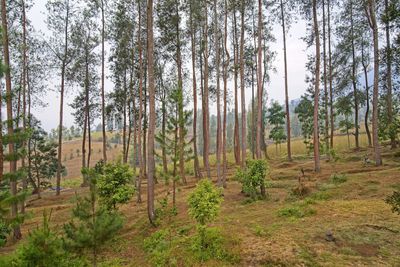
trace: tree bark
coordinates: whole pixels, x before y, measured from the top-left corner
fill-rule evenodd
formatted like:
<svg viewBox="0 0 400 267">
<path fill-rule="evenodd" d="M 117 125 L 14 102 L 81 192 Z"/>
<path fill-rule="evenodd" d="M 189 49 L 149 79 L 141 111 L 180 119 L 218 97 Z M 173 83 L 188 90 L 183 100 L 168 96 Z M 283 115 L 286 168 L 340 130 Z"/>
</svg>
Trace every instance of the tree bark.
<svg viewBox="0 0 400 267">
<path fill-rule="evenodd" d="M 285 16 L 283 0 L 280 0 L 281 14 L 281 20 L 282 28 L 283 40 L 284 62 L 285 87 L 285 96 L 286 118 L 287 138 L 287 142 L 288 160 L 292 162 L 291 149 L 291 136 L 290 115 L 289 99 L 288 90 L 288 81 L 287 60 L 287 54 L 286 37 L 286 33 Z"/>
<path fill-rule="evenodd" d="M 393 88 L 392 83 L 392 52 L 390 36 L 390 21 L 388 11 L 389 13 L 389 5 L 388 0 L 385 0 L 385 10 L 386 16 L 387 16 L 385 25 L 386 41 L 386 62 L 387 72 L 386 77 L 387 81 L 387 112 L 389 129 L 392 127 L 393 121 L 393 107 L 392 92 Z M 396 139 L 396 135 L 394 132 L 394 135 L 390 129 L 389 132 L 390 141 L 391 145 L 391 148 L 394 149 L 397 147 Z"/>
<path fill-rule="evenodd" d="M 204 38 L 203 40 L 204 44 L 203 54 L 204 58 L 204 93 L 203 100 L 205 109 L 203 111 L 203 130 L 204 148 L 203 150 L 204 166 L 207 172 L 207 176 L 209 179 L 211 178 L 209 160 L 209 99 L 208 76 L 209 69 L 208 62 L 208 9 L 207 2 L 205 2 L 205 13 Z"/>
<path fill-rule="evenodd" d="M 328 19 L 328 42 L 329 72 L 329 96 L 330 104 L 329 102 L 330 110 L 330 148 L 333 149 L 334 139 L 334 127 L 335 129 L 334 120 L 334 114 L 333 93 L 333 87 L 332 83 L 333 83 L 332 66 L 332 62 L 331 41 L 331 5 L 330 0 L 328 0 L 327 5 L 328 3 L 328 9 L 327 7 L 328 15 L 327 13 Z"/>
<path fill-rule="evenodd" d="M 356 60 L 355 49 L 355 45 L 354 38 L 355 40 L 354 32 L 353 11 L 353 4 L 351 3 L 350 9 L 351 31 L 351 38 L 352 60 L 352 83 L 353 87 L 354 103 L 354 108 L 355 116 L 354 114 L 355 135 L 354 133 L 355 139 L 355 145 L 356 149 L 359 149 L 359 105 L 358 101 L 357 80 L 357 75 Z"/>
<path fill-rule="evenodd" d="M 316 50 L 316 55 L 315 78 L 315 84 L 314 101 L 314 105 L 313 128 L 314 126 L 313 133 L 314 151 L 314 155 L 315 171 L 320 173 L 320 163 L 319 140 L 318 117 L 319 96 L 320 72 L 320 41 L 318 24 L 317 11 L 317 1 L 313 0 L 313 15 L 314 31 Z"/>
<path fill-rule="evenodd" d="M 373 33 L 374 57 L 374 77 L 373 100 L 373 116 L 372 120 L 373 136 L 373 142 L 375 158 L 376 166 L 382 165 L 381 151 L 378 134 L 378 111 L 379 89 L 379 42 L 378 27 L 375 14 L 376 8 L 375 0 L 368 0 L 368 10 L 369 15 L 370 23 Z"/>
<path fill-rule="evenodd" d="M 154 150 L 155 126 L 156 122 L 155 105 L 155 95 L 154 72 L 154 54 L 153 19 L 153 0 L 148 0 L 147 5 L 147 35 L 148 41 L 147 48 L 148 58 L 147 56 L 148 61 L 149 101 L 149 112 L 148 145 L 147 155 L 148 159 L 147 186 L 147 193 L 148 215 L 150 223 L 154 225 L 155 221 L 154 198 L 154 177 L 155 173 Z"/>
<path fill-rule="evenodd" d="M 262 139 L 261 141 L 262 135 L 262 107 L 263 103 L 262 102 L 263 98 L 262 81 L 262 47 L 261 43 L 262 35 L 261 37 L 262 31 L 262 1 L 258 0 L 258 52 L 257 75 L 257 99 L 257 124 L 256 147 L 256 157 L 261 160 L 262 154 L 261 156 L 261 151 Z"/>
<path fill-rule="evenodd" d="M 139 174 L 137 184 L 138 195 L 137 198 L 137 203 L 142 203 L 141 194 L 141 187 L 142 179 L 144 176 L 145 170 L 144 172 L 144 167 L 142 155 L 142 127 L 143 105 L 143 60 L 142 51 L 141 28 L 141 1 L 138 1 L 138 42 L 139 64 L 139 103 L 138 126 L 137 131 L 138 145 L 137 152 L 139 164 Z M 145 135 L 143 138 L 146 139 Z"/>
<path fill-rule="evenodd" d="M 60 98 L 59 117 L 58 150 L 58 160 L 56 178 L 56 195 L 60 195 L 60 191 L 61 173 L 62 166 L 61 162 L 62 158 L 62 145 L 63 123 L 63 115 L 64 101 L 65 79 L 65 75 L 67 62 L 68 52 L 68 41 L 69 19 L 69 3 L 68 1 L 65 19 L 64 38 L 64 52 L 61 67 L 61 79 Z"/>
<path fill-rule="evenodd" d="M 13 137 L 14 133 L 13 122 L 12 89 L 10 67 L 9 43 L 8 34 L 7 12 L 6 5 L 6 0 L 2 0 L 1 3 L 2 27 L 3 47 L 3 54 L 5 66 L 6 93 L 7 115 L 7 132 L 9 137 Z M 19 224 L 18 225 L 13 226 L 13 238 L 16 240 L 21 239 L 22 236 Z M 18 203 L 14 201 L 11 205 L 11 218 L 18 218 Z M 17 169 L 17 162 L 11 158 L 9 167 L 9 171 L 11 174 L 16 173 Z M 12 195 L 15 196 L 17 195 L 17 182 L 12 180 L 10 182 L 10 190 Z M 10 139 L 8 146 L 8 153 L 13 156 L 16 151 L 14 144 Z"/>
<path fill-rule="evenodd" d="M 105 106 L 105 54 L 105 13 L 104 0 L 100 0 L 101 8 L 101 18 L 102 22 L 101 35 L 101 103 L 102 125 L 102 136 L 103 154 L 103 158 L 104 162 L 107 162 L 107 138 L 106 133 Z"/>
<path fill-rule="evenodd" d="M 329 123 L 328 102 L 328 96 L 327 75 L 327 67 L 326 46 L 326 25 L 325 4 L 325 0 L 322 1 L 323 17 L 323 58 L 324 66 L 323 64 L 324 72 L 323 76 L 324 86 L 324 108 L 325 130 L 325 135 L 324 140 L 325 138 L 325 144 L 328 152 L 330 143 L 329 134 Z"/>
<path fill-rule="evenodd" d="M 193 22 L 193 11 L 192 2 L 190 1 L 190 27 L 191 47 L 192 69 L 193 94 L 193 141 L 194 163 L 194 167 L 195 177 L 197 178 L 201 178 L 198 155 L 197 146 L 197 93 L 196 70 L 196 54 L 195 41 L 196 31 L 195 26 Z"/>
<path fill-rule="evenodd" d="M 366 98 L 366 109 L 364 122 L 367 136 L 368 140 L 368 146 L 371 147 L 372 147 L 372 140 L 370 131 L 369 126 L 369 117 L 370 105 L 369 90 L 368 71 L 368 66 L 365 61 L 364 59 L 365 55 L 364 48 L 364 44 L 362 44 L 362 50 L 361 48 L 362 58 L 361 62 L 362 61 L 364 76 L 365 80 Z"/>
<path fill-rule="evenodd" d="M 236 10 L 234 7 L 233 16 L 234 38 L 234 42 L 233 46 L 234 52 L 234 108 L 235 112 L 234 117 L 235 121 L 234 128 L 234 152 L 236 165 L 240 165 L 240 155 L 241 153 L 239 141 L 239 128 L 238 107 L 238 54 L 239 54 L 237 31 Z"/>
<path fill-rule="evenodd" d="M 221 165 L 221 148 L 222 150 L 221 141 L 222 143 L 221 136 L 221 118 L 220 95 L 220 47 L 219 32 L 218 15 L 217 4 L 217 0 L 214 0 L 214 32 L 216 59 L 216 81 L 217 109 L 217 126 L 216 149 L 216 160 L 217 176 L 218 184 L 222 186 Z"/>
<path fill-rule="evenodd" d="M 224 65 L 223 66 L 223 70 L 224 96 L 223 118 L 222 141 L 223 164 L 223 166 L 222 183 L 218 186 L 223 186 L 225 189 L 226 185 L 226 175 L 227 168 L 226 145 L 226 131 L 227 109 L 227 87 L 228 71 L 230 59 L 229 50 L 227 44 L 228 35 L 227 31 L 228 25 L 227 26 L 228 7 L 227 0 L 224 0 L 224 50 L 225 52 L 223 56 Z"/>
<path fill-rule="evenodd" d="M 244 0 L 241 0 L 241 33 L 240 56 L 240 72 L 241 94 L 241 110 L 242 128 L 241 137 L 242 153 L 241 166 L 243 169 L 246 165 L 246 146 L 247 142 L 246 131 L 246 116 L 245 93 L 244 69 L 245 66 L 244 63 L 244 45 L 245 39 L 244 41 L 245 31 L 245 18 L 244 20 L 245 12 L 245 5 Z"/>
</svg>

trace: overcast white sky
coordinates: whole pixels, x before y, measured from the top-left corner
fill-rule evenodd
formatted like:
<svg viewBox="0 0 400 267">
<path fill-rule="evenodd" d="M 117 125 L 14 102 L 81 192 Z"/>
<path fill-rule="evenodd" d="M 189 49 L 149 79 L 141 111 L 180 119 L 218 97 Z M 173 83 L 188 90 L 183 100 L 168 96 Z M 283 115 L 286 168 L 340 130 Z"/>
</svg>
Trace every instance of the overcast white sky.
<svg viewBox="0 0 400 267">
<path fill-rule="evenodd" d="M 287 37 L 288 71 L 289 85 L 289 95 L 290 99 L 295 99 L 300 97 L 306 90 L 305 77 L 305 63 L 307 59 L 306 45 L 300 38 L 305 36 L 306 30 L 304 20 L 292 26 Z M 277 41 L 270 46 L 277 54 L 274 64 L 276 68 L 277 72 L 271 74 L 271 83 L 267 88 L 269 99 L 273 99 L 283 103 L 284 97 L 284 78 L 283 65 L 282 34 L 279 25 L 274 26 L 274 34 Z M 46 131 L 57 127 L 58 123 L 59 103 L 59 97 L 57 92 L 51 91 L 46 96 L 44 100 L 49 105 L 44 108 L 37 108 L 33 111 L 34 115 L 42 121 L 43 126 Z M 34 5 L 28 15 L 32 21 L 36 29 L 46 33 L 47 32 L 45 22 L 45 6 L 46 0 L 36 0 Z M 71 91 L 66 93 L 66 102 L 64 112 L 64 125 L 70 127 L 74 122 L 72 114 L 73 110 L 69 106 L 73 98 Z M 246 105 L 249 103 L 251 95 L 251 88 L 247 88 L 246 95 Z M 106 87 L 111 88 L 112 86 L 111 81 L 106 81 Z M 50 86 L 56 88 L 58 80 L 54 80 L 55 84 Z M 217 108 L 211 107 L 211 111 Z"/>
</svg>

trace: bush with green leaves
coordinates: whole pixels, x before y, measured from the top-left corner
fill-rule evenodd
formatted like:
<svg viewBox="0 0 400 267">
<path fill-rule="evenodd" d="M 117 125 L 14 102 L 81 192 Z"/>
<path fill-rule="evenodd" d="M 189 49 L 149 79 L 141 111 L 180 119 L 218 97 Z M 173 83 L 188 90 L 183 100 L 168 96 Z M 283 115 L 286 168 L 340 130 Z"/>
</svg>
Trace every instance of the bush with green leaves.
<svg viewBox="0 0 400 267">
<path fill-rule="evenodd" d="M 198 235 L 199 233 L 200 246 L 202 249 L 206 248 L 206 228 L 207 224 L 213 221 L 217 216 L 219 212 L 221 203 L 223 201 L 221 189 L 214 186 L 212 182 L 207 179 L 202 179 L 197 185 L 194 191 L 190 195 L 188 200 L 189 208 L 189 214 L 197 223 Z"/>
<path fill-rule="evenodd" d="M 268 171 L 268 163 L 264 160 L 249 160 L 246 162 L 246 166 L 244 170 L 243 169 L 239 169 L 236 174 L 236 178 L 242 185 L 242 191 L 253 200 L 266 197 L 265 189 L 266 185 L 266 178 Z M 257 191 L 259 187 L 260 191 Z"/>
<path fill-rule="evenodd" d="M 400 215 L 400 191 L 394 191 L 392 195 L 387 197 L 385 200 L 386 203 L 390 205 L 391 205 L 393 214 L 394 213 L 396 213 Z"/>
<path fill-rule="evenodd" d="M 133 195 L 135 190 L 134 186 L 132 182 L 133 176 L 133 171 L 128 165 L 119 163 L 111 164 L 112 163 L 105 164 L 99 163 L 101 164 L 96 164 L 95 171 L 98 175 L 97 188 L 101 203 L 104 204 L 107 209 L 116 209 L 118 204 L 126 203 L 130 200 Z"/>
<path fill-rule="evenodd" d="M 152 265 L 157 266 L 177 266 L 177 260 L 173 257 L 172 248 L 172 244 L 173 240 L 171 236 L 171 231 L 165 230 L 160 230 L 154 233 L 149 237 L 144 240 L 144 247 L 145 251 L 149 254 L 149 260 Z"/>
<path fill-rule="evenodd" d="M 332 174 L 330 178 L 332 183 L 336 185 L 338 185 L 346 182 L 347 180 L 347 176 L 344 174 L 343 174 L 336 173 Z"/>
</svg>

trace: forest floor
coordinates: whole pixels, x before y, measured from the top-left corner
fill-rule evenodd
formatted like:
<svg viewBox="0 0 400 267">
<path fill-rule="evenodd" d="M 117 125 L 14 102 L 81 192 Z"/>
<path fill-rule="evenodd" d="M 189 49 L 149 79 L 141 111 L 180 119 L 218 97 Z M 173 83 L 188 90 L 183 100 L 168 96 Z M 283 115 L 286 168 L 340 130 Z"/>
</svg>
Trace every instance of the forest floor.
<svg viewBox="0 0 400 267">
<path fill-rule="evenodd" d="M 212 226 L 218 229 L 223 237 L 225 250 L 229 256 L 200 263 L 190 251 L 190 240 L 196 233 L 195 223 L 190 218 L 187 211 L 187 199 L 197 180 L 188 176 L 188 184 L 179 186 L 177 194 L 177 204 L 178 214 L 167 223 L 163 222 L 156 228 L 149 225 L 147 217 L 146 194 L 142 195 L 143 203 L 137 204 L 134 199 L 120 208 L 125 218 L 125 226 L 121 231 L 101 253 L 100 266 L 150 266 L 150 255 L 146 252 L 143 241 L 156 231 L 168 228 L 177 240 L 170 255 L 178 266 L 400 266 L 400 216 L 394 214 L 383 200 L 395 190 L 400 190 L 400 150 L 392 151 L 385 149 L 383 153 L 384 166 L 379 167 L 364 163 L 364 156 L 373 152 L 363 149 L 359 151 L 340 152 L 340 160 L 334 163 L 322 159 L 322 173 L 314 174 L 312 158 L 305 156 L 296 156 L 292 162 L 278 159 L 269 160 L 270 172 L 268 178 L 267 199 L 251 202 L 241 193 L 241 185 L 233 179 L 236 169 L 233 165 L 228 166 L 228 180 L 227 188 L 223 190 L 224 198 L 219 216 Z M 43 211 L 52 209 L 51 222 L 53 228 L 61 233 L 63 224 L 70 219 L 76 194 L 87 194 L 87 188 L 80 188 L 75 180 L 70 178 L 69 188 L 65 187 L 59 198 L 51 191 L 44 192 L 42 199 L 31 198 L 27 209 L 30 216 L 22 226 L 23 237 L 27 236 L 29 231 L 41 224 Z M 297 187 L 301 169 L 305 171 L 305 185 L 309 191 L 306 197 L 297 197 L 291 192 Z M 156 185 L 156 197 L 159 201 L 168 194 L 170 187 L 161 182 Z M 5 255 L 15 249 L 16 244 L 8 244 L 0 253 Z M 338 181 L 331 179 L 334 173 L 345 175 L 346 179 Z M 212 171 L 213 180 L 216 180 L 215 166 Z M 145 185 L 142 192 L 146 192 Z"/>
</svg>

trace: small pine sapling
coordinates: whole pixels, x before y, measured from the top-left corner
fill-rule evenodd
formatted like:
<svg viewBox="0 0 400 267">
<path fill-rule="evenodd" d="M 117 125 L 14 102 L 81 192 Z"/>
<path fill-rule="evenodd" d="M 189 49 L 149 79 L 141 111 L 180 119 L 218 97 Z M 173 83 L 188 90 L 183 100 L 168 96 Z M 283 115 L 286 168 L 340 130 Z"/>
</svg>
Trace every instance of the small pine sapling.
<svg viewBox="0 0 400 267">
<path fill-rule="evenodd" d="M 123 223 L 121 216 L 116 211 L 110 211 L 106 208 L 98 204 L 97 195 L 97 179 L 99 174 L 94 171 L 94 169 L 84 169 L 84 173 L 88 179 L 90 187 L 90 193 L 89 197 L 82 198 L 78 198 L 76 207 L 73 210 L 73 219 L 68 224 L 64 225 L 65 234 L 66 236 L 65 243 L 67 247 L 81 254 L 85 248 L 92 253 L 92 261 L 94 267 L 97 263 L 97 255 L 99 250 L 107 241 L 111 240 L 122 227 Z"/>
<path fill-rule="evenodd" d="M 396 213 L 400 215 L 400 191 L 394 191 L 392 195 L 387 197 L 385 200 L 386 203 L 390 205 L 391 205 L 393 214 L 394 213 Z"/>
<path fill-rule="evenodd" d="M 266 188 L 266 178 L 268 171 L 268 163 L 264 160 L 247 160 L 245 169 L 239 169 L 236 174 L 236 178 L 242 185 L 242 191 L 253 200 L 259 199 L 260 195 L 262 199 L 266 197 L 265 186 Z M 260 188 L 260 191 L 257 189 Z"/>
</svg>

